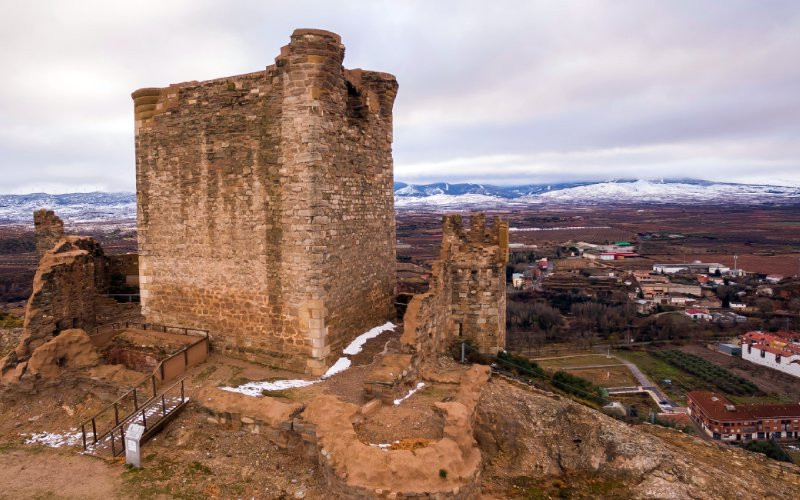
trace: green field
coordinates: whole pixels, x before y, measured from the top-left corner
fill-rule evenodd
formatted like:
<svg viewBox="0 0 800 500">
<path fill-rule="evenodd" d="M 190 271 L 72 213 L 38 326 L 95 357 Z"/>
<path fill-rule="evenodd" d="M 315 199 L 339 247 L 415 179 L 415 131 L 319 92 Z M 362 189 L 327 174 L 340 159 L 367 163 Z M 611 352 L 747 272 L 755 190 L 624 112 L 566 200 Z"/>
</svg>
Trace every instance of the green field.
<svg viewBox="0 0 800 500">
<path fill-rule="evenodd" d="M 654 352 L 655 356 L 662 360 L 711 384 L 720 392 L 727 394 L 741 396 L 761 396 L 765 395 L 757 386 L 748 380 L 741 377 L 718 365 L 698 356 L 678 350 L 667 349 Z"/>
<path fill-rule="evenodd" d="M 682 405 L 686 405 L 686 393 L 693 390 L 713 390 L 714 386 L 664 361 L 647 352 L 641 351 L 618 351 L 617 355 L 622 358 L 633 363 L 667 394 L 672 400 Z M 672 384 L 664 384 L 663 379 L 670 379 Z"/>
<path fill-rule="evenodd" d="M 736 404 L 755 403 L 783 403 L 792 401 L 784 401 L 777 397 L 764 395 L 760 396 L 737 396 L 723 392 L 713 384 L 706 381 L 690 373 L 671 364 L 648 352 L 642 351 L 619 351 L 614 353 L 621 358 L 633 363 L 655 383 L 675 402 L 682 405 L 686 405 L 686 393 L 695 390 L 708 390 L 722 393 Z M 664 384 L 663 379 L 670 379 L 672 384 Z"/>
</svg>

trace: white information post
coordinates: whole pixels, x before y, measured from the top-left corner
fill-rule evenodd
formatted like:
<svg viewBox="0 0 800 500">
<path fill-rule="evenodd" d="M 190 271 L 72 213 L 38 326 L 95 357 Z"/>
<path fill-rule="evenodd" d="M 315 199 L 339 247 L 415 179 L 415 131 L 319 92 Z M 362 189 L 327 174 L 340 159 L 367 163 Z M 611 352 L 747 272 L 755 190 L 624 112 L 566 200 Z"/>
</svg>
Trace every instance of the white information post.
<svg viewBox="0 0 800 500">
<path fill-rule="evenodd" d="M 141 468 L 141 462 L 140 443 L 145 427 L 139 424 L 134 423 L 130 424 L 125 434 L 125 447 L 126 463 L 137 468 Z"/>
</svg>

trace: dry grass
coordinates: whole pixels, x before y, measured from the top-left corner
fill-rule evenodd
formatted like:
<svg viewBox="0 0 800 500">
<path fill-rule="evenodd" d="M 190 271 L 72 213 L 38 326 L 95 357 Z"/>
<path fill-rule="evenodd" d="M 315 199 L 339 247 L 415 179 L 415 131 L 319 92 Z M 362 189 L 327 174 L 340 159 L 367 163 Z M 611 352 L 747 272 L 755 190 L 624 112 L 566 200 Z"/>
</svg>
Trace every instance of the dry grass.
<svg viewBox="0 0 800 500">
<path fill-rule="evenodd" d="M 552 358 L 546 358 L 534 359 L 535 362 L 544 369 L 549 370 L 557 370 L 565 368 L 580 367 L 599 365 L 622 365 L 619 360 L 600 354 L 591 354 L 587 355 L 582 355 L 562 357 Z"/>
<path fill-rule="evenodd" d="M 627 367 L 623 365 L 605 368 L 575 369 L 566 370 L 571 374 L 583 378 L 592 382 L 592 383 L 601 387 L 624 387 L 637 386 L 638 383 Z"/>
</svg>

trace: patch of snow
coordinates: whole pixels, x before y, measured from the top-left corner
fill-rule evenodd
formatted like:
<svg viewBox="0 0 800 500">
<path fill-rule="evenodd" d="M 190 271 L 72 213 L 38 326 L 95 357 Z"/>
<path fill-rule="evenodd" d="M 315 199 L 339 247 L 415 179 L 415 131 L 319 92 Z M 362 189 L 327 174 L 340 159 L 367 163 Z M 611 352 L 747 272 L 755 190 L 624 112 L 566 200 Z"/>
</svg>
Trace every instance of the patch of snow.
<svg viewBox="0 0 800 500">
<path fill-rule="evenodd" d="M 305 387 L 322 381 L 344 371 L 350 367 L 352 362 L 348 357 L 342 356 L 332 365 L 320 379 L 312 380 L 297 379 L 270 381 L 251 382 L 235 387 L 221 387 L 220 389 L 230 392 L 234 392 L 256 397 L 263 396 L 262 391 L 274 391 Z M 392 322 L 388 322 L 382 325 L 377 326 L 360 335 L 355 339 L 343 350 L 343 354 L 351 356 L 355 355 L 362 351 L 364 344 L 369 340 L 376 337 L 385 332 L 394 330 L 395 326 Z"/>
<path fill-rule="evenodd" d="M 321 378 L 326 379 L 336 374 L 344 371 L 351 366 L 351 360 L 346 357 L 340 357 L 325 373 Z"/>
<path fill-rule="evenodd" d="M 25 444 L 40 444 L 54 448 L 58 448 L 64 446 L 75 446 L 82 442 L 82 433 L 73 428 L 63 434 L 43 432 L 41 433 L 33 433 L 29 435 L 25 434 L 21 434 L 21 436 L 30 436 L 25 440 Z"/>
<path fill-rule="evenodd" d="M 398 405 L 410 397 L 419 390 L 425 386 L 425 382 L 419 382 L 416 386 L 416 387 L 411 389 L 406 395 L 400 398 L 393 401 L 394 405 Z"/>
<path fill-rule="evenodd" d="M 321 380 L 288 379 L 290 380 L 263 381 L 257 382 L 251 382 L 235 387 L 221 387 L 220 389 L 230 392 L 234 392 L 256 397 L 263 396 L 262 391 L 275 391 L 306 387 L 315 384 Z"/>
<path fill-rule="evenodd" d="M 350 356 L 358 354 L 362 350 L 365 343 L 369 340 L 376 337 L 384 332 L 394 330 L 395 326 L 392 322 L 387 322 L 387 323 L 373 328 L 357 337 L 343 350 L 343 354 L 350 355 Z"/>
<path fill-rule="evenodd" d="M 397 440 L 392 443 L 378 443 L 372 444 L 374 443 L 369 443 L 369 446 L 377 447 L 388 451 L 388 449 L 393 445 L 391 444 L 396 444 L 400 442 L 401 441 Z"/>
</svg>

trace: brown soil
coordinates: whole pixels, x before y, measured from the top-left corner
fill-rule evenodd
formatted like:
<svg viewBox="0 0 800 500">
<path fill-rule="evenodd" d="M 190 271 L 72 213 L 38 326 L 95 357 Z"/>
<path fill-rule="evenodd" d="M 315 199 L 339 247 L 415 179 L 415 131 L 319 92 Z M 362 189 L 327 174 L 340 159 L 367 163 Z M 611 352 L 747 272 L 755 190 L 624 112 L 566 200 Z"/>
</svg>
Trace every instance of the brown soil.
<svg viewBox="0 0 800 500">
<path fill-rule="evenodd" d="M 374 413 L 365 418 L 361 423 L 355 426 L 356 431 L 362 442 L 369 444 L 390 444 L 408 439 L 423 438 L 434 440 L 441 439 L 443 434 L 444 418 L 440 412 L 434 411 L 433 403 L 441 401 L 441 397 L 431 396 L 437 392 L 424 393 L 420 391 L 398 405 L 383 405 Z"/>
<path fill-rule="evenodd" d="M 121 467 L 110 465 L 98 459 L 69 452 L 41 449 L 13 449 L 4 451 L 0 448 L 0 483 L 2 487 L 0 498 L 70 498 L 103 499 L 113 498 L 119 489 L 122 482 L 120 478 Z"/>
</svg>

